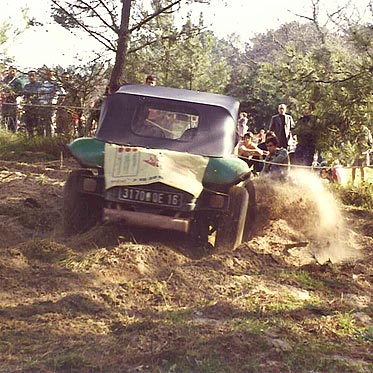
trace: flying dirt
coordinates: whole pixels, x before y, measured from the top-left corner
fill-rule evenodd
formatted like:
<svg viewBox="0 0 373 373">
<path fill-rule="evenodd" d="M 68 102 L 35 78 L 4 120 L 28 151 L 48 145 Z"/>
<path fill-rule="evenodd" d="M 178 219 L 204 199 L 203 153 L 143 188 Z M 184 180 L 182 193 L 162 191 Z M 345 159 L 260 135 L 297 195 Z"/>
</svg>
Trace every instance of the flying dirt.
<svg viewBox="0 0 373 373">
<path fill-rule="evenodd" d="M 361 255 L 361 246 L 356 238 L 356 233 L 347 226 L 346 219 L 341 210 L 341 202 L 328 190 L 326 182 L 311 171 L 297 170 L 292 172 L 289 182 L 281 183 L 268 179 L 257 178 L 255 183 L 258 207 L 257 235 L 267 237 L 260 244 L 265 246 L 269 241 L 280 242 L 286 239 L 290 241 L 286 245 L 301 249 L 293 250 L 293 254 L 305 261 L 315 259 L 321 264 L 330 261 L 334 263 L 358 259 Z"/>
</svg>

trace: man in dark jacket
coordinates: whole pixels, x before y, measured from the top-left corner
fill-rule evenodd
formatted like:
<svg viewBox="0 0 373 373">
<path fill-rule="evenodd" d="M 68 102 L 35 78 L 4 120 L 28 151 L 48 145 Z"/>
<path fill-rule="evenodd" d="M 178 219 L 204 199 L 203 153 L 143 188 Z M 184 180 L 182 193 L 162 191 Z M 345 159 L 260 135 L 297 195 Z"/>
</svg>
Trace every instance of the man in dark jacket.
<svg viewBox="0 0 373 373">
<path fill-rule="evenodd" d="M 291 135 L 291 131 L 294 127 L 294 123 L 293 119 L 290 115 L 286 114 L 286 105 L 281 103 L 278 107 L 279 114 L 272 117 L 269 127 L 269 131 L 273 131 L 275 133 L 278 140 L 279 146 L 281 148 L 288 149 L 288 141 Z"/>
<path fill-rule="evenodd" d="M 311 109 L 307 106 L 304 110 L 304 115 L 298 121 L 294 132 L 297 136 L 297 142 L 295 153 L 295 158 L 296 164 L 308 166 L 312 166 L 314 159 L 318 137 L 318 133 L 316 117 L 312 115 Z"/>
<path fill-rule="evenodd" d="M 32 135 L 34 131 L 38 125 L 38 117 L 39 113 L 38 106 L 38 90 L 41 84 L 41 82 L 37 80 L 36 74 L 36 70 L 29 70 L 28 75 L 29 83 L 25 84 L 23 91 L 23 95 L 24 103 L 23 107 L 24 113 L 23 118 L 28 134 Z"/>
</svg>

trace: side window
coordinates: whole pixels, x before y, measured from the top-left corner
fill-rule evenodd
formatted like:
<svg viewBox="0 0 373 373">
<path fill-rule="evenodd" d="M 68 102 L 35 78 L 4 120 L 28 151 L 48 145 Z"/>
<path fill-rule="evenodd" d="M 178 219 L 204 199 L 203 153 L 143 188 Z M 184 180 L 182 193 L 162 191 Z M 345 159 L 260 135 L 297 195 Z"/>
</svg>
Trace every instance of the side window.
<svg viewBox="0 0 373 373">
<path fill-rule="evenodd" d="M 132 123 L 132 129 L 137 135 L 160 138 L 164 138 L 174 140 L 189 141 L 197 131 L 199 123 L 199 117 L 198 113 L 193 111 L 189 108 L 184 108 L 180 107 L 173 109 L 167 109 L 151 105 L 145 105 L 138 109 L 133 122 Z"/>
</svg>

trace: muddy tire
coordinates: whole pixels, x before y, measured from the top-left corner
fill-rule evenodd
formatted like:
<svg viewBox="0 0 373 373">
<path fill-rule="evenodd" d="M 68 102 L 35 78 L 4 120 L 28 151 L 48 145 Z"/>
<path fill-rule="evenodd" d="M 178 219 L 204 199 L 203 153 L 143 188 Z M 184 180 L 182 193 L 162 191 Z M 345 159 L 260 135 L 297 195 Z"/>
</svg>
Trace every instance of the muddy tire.
<svg viewBox="0 0 373 373">
<path fill-rule="evenodd" d="M 248 180 L 244 182 L 244 186 L 249 194 L 249 198 L 247 214 L 246 218 L 245 227 L 243 235 L 243 240 L 244 242 L 250 240 L 253 234 L 253 230 L 257 212 L 256 199 L 255 189 L 252 180 Z"/>
<path fill-rule="evenodd" d="M 224 214 L 219 223 L 216 233 L 215 246 L 215 250 L 220 252 L 223 251 L 228 251 L 232 250 L 241 244 L 242 242 L 249 202 L 249 195 L 245 187 L 234 186 L 230 188 L 229 195 L 230 199 L 229 204 L 229 209 L 228 213 Z"/>
<path fill-rule="evenodd" d="M 93 175 L 89 170 L 73 170 L 70 174 L 65 184 L 64 191 L 63 218 L 63 225 L 65 234 L 70 235 L 86 231 L 101 221 L 103 213 L 103 199 L 97 196 L 84 193 L 81 192 L 82 188 L 83 175 Z"/>
</svg>

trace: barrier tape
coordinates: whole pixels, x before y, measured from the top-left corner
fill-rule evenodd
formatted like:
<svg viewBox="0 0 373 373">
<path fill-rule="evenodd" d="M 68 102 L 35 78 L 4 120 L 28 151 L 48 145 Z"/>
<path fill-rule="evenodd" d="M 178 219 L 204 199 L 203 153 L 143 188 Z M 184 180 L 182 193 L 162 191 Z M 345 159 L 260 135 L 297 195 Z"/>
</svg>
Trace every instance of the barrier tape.
<svg viewBox="0 0 373 373">
<path fill-rule="evenodd" d="M 241 156 L 237 155 L 238 158 L 253 161 L 251 162 L 256 162 L 266 164 L 280 166 L 290 168 L 299 168 L 315 170 L 319 170 L 328 169 L 333 167 L 337 167 L 343 169 L 349 169 L 368 168 L 373 168 L 373 165 L 355 166 L 344 166 L 340 165 L 330 166 L 310 166 L 293 164 L 289 163 L 286 164 L 268 161 L 262 160 L 253 159 L 249 157 Z"/>
<path fill-rule="evenodd" d="M 91 111 L 99 111 L 102 109 L 100 108 L 93 108 L 82 106 L 59 105 L 57 104 L 24 104 L 12 103 L 2 102 L 2 106 L 7 106 L 5 107 L 11 106 L 15 106 L 21 108 L 30 107 L 57 108 L 76 109 L 83 109 Z"/>
<path fill-rule="evenodd" d="M 259 159 L 253 159 L 249 157 L 241 156 L 237 155 L 241 159 L 249 160 L 255 162 L 272 165 L 282 166 L 283 167 L 305 169 L 320 170 L 338 166 L 339 168 L 346 169 L 356 169 L 364 167 L 365 168 L 373 168 L 373 165 L 355 166 L 344 166 L 340 165 L 330 166 L 311 166 L 291 164 L 286 164 L 274 162 L 267 161 Z M 60 108 L 69 109 L 80 109 L 92 111 L 100 111 L 102 108 L 95 108 L 80 106 L 61 105 L 55 104 L 44 105 L 38 104 L 27 104 L 9 103 L 3 102 L 2 105 L 11 106 L 15 106 L 24 108 L 27 107 L 48 108 L 52 108 L 56 109 Z M 368 151 L 363 153 L 368 154 L 373 151 L 372 149 Z M 161 126 L 157 125 L 159 127 L 163 129 Z M 153 121 L 152 123 L 156 125 Z"/>
</svg>

